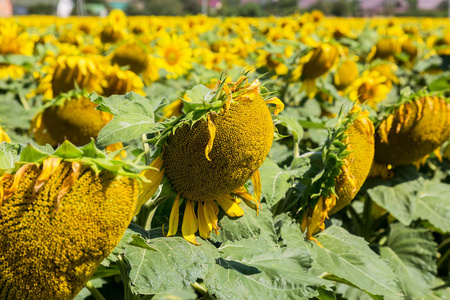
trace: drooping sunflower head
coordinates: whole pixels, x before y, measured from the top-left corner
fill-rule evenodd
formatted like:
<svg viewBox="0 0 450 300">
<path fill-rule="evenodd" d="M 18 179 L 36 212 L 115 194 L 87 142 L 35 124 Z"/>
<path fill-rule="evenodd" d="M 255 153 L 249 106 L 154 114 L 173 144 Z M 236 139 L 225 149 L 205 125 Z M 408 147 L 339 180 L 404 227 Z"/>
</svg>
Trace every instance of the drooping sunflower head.
<svg viewBox="0 0 450 300">
<path fill-rule="evenodd" d="M 77 148 L 66 141 L 60 148 L 50 155 L 29 146 L 20 153 L 20 160 L 12 164 L 10 169 L 1 170 L 0 183 L 0 233 L 2 237 L 0 241 L 0 299 L 73 299 L 84 286 L 102 261 L 116 245 L 130 223 L 137 202 L 138 182 L 136 175 L 121 169 L 120 171 L 104 168 L 107 157 L 91 143 L 83 148 Z M 103 164 L 98 164 L 96 159 L 103 159 Z"/>
<path fill-rule="evenodd" d="M 95 109 L 96 105 L 89 100 L 87 94 L 72 92 L 73 93 L 64 94 L 45 105 L 42 111 L 36 114 L 31 123 L 31 130 L 37 143 L 42 145 L 49 144 L 54 147 L 63 142 L 67 139 L 76 145 L 81 146 L 87 144 L 93 138 L 97 137 L 100 130 L 109 120 L 106 112 L 101 112 Z"/>
<path fill-rule="evenodd" d="M 432 95 L 427 93 L 413 96 L 408 99 L 404 99 L 398 104 L 389 108 L 389 112 L 379 125 L 376 133 L 375 146 L 375 161 L 382 164 L 390 164 L 394 166 L 400 166 L 410 164 L 420 160 L 425 156 L 432 152 L 450 138 L 450 101 L 446 98 Z"/>
<path fill-rule="evenodd" d="M 359 76 L 359 72 L 358 67 L 355 61 L 351 60 L 347 60 L 342 63 L 337 70 L 334 79 L 334 83 L 337 89 L 341 91 L 342 90 L 344 90 L 352 84 Z"/>
<path fill-rule="evenodd" d="M 338 50 L 336 46 L 329 44 L 323 43 L 313 50 L 312 55 L 309 61 L 303 66 L 302 77 L 305 79 L 313 79 L 317 78 L 321 76 L 330 70 L 333 65 L 338 57 Z"/>
<path fill-rule="evenodd" d="M 213 91 L 203 86 L 198 86 L 187 92 L 191 102 L 185 102 L 184 110 L 185 114 L 163 134 L 164 144 L 161 148 L 161 156 L 152 164 L 160 171 L 152 175 L 152 169 L 146 177 L 159 175 L 161 181 L 162 173 L 166 176 L 177 196 L 170 218 L 169 235 L 176 234 L 178 223 L 178 209 L 180 198 L 186 201 L 186 205 L 182 228 L 183 237 L 196 244 L 195 233 L 199 230 L 201 237 L 208 238 L 213 229 L 218 232 L 217 222 L 218 204 L 229 216 L 236 217 L 244 215 L 239 205 L 241 199 L 255 203 L 258 210 L 261 191 L 258 169 L 269 152 L 272 143 L 274 127 L 267 103 L 276 104 L 276 114 L 283 106 L 279 99 L 275 98 L 264 100 L 258 79 L 250 83 L 245 75 L 236 82 L 228 83 L 221 79 Z M 244 185 L 251 178 L 254 185 L 255 197 L 249 194 Z M 149 198 L 141 197 L 143 202 Z"/>
<path fill-rule="evenodd" d="M 89 92 L 101 92 L 101 75 L 97 61 L 93 56 L 63 55 L 57 57 L 52 67 L 47 75 L 42 79 L 37 92 L 42 92 L 47 99 L 51 99 L 58 96 L 59 94 L 68 92 L 78 87 L 86 90 Z"/>
<path fill-rule="evenodd" d="M 103 96 L 119 95 L 123 95 L 129 92 L 133 91 L 140 94 L 144 94 L 143 90 L 144 85 L 140 77 L 133 72 L 129 70 L 121 70 L 118 65 L 111 66 L 107 65 L 104 70 L 103 79 Z"/>
<path fill-rule="evenodd" d="M 147 70 L 149 62 L 148 54 L 145 51 L 141 46 L 135 43 L 128 43 L 123 45 L 122 45 L 115 50 L 113 55 L 111 59 L 112 64 L 117 64 L 120 66 L 129 66 L 129 70 L 137 74 L 141 73 L 146 70 Z"/>
<path fill-rule="evenodd" d="M 331 131 L 331 135 L 321 151 L 317 155 L 321 155 L 325 171 L 319 181 L 324 183 L 320 185 L 320 190 L 313 186 L 306 188 L 309 189 L 308 195 L 314 195 L 303 210 L 301 226 L 308 239 L 314 240 L 313 235 L 325 228 L 324 223 L 328 216 L 338 211 L 350 203 L 356 195 L 364 182 L 370 171 L 374 155 L 374 127 L 372 122 L 368 117 L 370 112 L 361 110 L 361 108 L 356 104 L 350 111 L 345 118 L 340 118 L 335 128 Z M 334 164 L 333 168 L 328 167 Z"/>
<path fill-rule="evenodd" d="M 386 59 L 384 60 L 392 59 L 394 55 L 400 52 L 401 46 L 396 38 L 392 37 L 382 37 L 372 49 L 368 56 L 367 57 L 368 60 L 373 59 Z"/>
</svg>

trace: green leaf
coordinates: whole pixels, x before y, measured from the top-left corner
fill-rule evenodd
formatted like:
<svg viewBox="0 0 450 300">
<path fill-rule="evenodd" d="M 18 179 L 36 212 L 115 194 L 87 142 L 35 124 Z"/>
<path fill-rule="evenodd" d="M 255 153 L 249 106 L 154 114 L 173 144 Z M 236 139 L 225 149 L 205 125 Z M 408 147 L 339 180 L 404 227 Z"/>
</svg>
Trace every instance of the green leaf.
<svg viewBox="0 0 450 300">
<path fill-rule="evenodd" d="M 181 290 L 174 291 L 165 293 L 160 293 L 153 296 L 146 296 L 148 297 L 152 297 L 147 300 L 193 300 L 198 299 L 197 295 L 194 290 L 190 287 L 189 288 L 185 288 Z M 146 300 L 147 298 L 143 296 L 142 300 Z"/>
<path fill-rule="evenodd" d="M 427 220 L 434 227 L 444 233 L 450 233 L 450 184 L 442 183 L 436 180 L 428 180 L 423 182 L 423 185 L 420 189 L 416 204 L 415 217 L 423 220 Z"/>
<path fill-rule="evenodd" d="M 1 144 L 0 142 L 0 169 L 3 170 L 14 169 L 15 165 L 15 163 L 19 158 L 20 145 L 16 144 L 11 144 L 6 142 L 2 142 Z"/>
<path fill-rule="evenodd" d="M 96 110 L 104 111 L 112 114 L 115 116 L 122 114 L 139 114 L 144 115 L 154 120 L 154 113 L 158 108 L 162 100 L 149 99 L 133 92 L 129 92 L 124 95 L 113 95 L 107 98 L 99 96 L 94 93 L 90 95 L 90 100 L 98 105 Z"/>
<path fill-rule="evenodd" d="M 142 247 L 133 245 L 128 245 L 124 250 L 125 256 L 129 264 L 129 275 L 132 292 L 146 295 L 162 293 L 167 293 L 187 287 L 199 278 L 204 278 L 206 274 L 212 267 L 218 255 L 216 248 L 207 242 L 197 238 L 202 245 L 198 246 L 191 244 L 181 237 L 164 237 L 148 240 L 148 245 L 157 251 L 152 251 Z"/>
<path fill-rule="evenodd" d="M 402 284 L 398 277 L 388 265 L 388 264 L 369 248 L 367 243 L 363 238 L 352 235 L 340 227 L 332 226 L 320 233 L 317 239 L 323 247 L 323 248 L 314 243 L 312 249 L 314 257 L 314 261 L 322 268 L 324 272 L 333 274 L 333 280 L 341 278 L 344 282 L 348 282 L 365 291 L 373 295 L 385 296 L 397 298 L 403 296 L 403 289 Z"/>
<path fill-rule="evenodd" d="M 277 239 L 274 228 L 272 214 L 267 206 L 263 205 L 258 215 L 256 215 L 256 211 L 244 204 L 240 204 L 244 211 L 244 216 L 237 218 L 231 218 L 223 214 L 218 224 L 221 229 L 219 235 L 211 234 L 211 240 L 214 242 L 219 242 L 234 241 L 249 238 L 258 238 L 260 237 L 264 239 L 269 243 L 275 243 Z"/>
<path fill-rule="evenodd" d="M 83 150 L 83 155 L 88 157 L 95 158 L 106 158 L 106 154 L 102 151 L 98 149 L 95 145 L 95 140 L 93 139 L 90 140 L 92 141 L 88 144 L 80 148 L 79 148 L 82 152 Z"/>
<path fill-rule="evenodd" d="M 387 210 L 404 225 L 408 225 L 414 220 L 420 219 L 428 221 L 434 228 L 442 232 L 446 233 L 450 232 L 450 202 L 450 185 L 436 180 L 425 179 L 417 172 L 413 166 L 395 168 L 395 177 L 390 180 L 372 179 L 367 182 L 368 185 L 378 185 L 367 190 L 371 198 L 379 205 Z"/>
<path fill-rule="evenodd" d="M 400 278 L 404 284 L 407 296 L 412 297 L 417 297 L 424 296 L 431 292 L 431 285 L 437 271 L 436 264 L 437 244 L 433 242 L 433 236 L 427 229 L 414 229 L 405 227 L 401 224 L 391 224 L 391 230 L 388 236 L 386 246 L 380 248 L 380 256 L 389 260 L 393 269 Z"/>
<path fill-rule="evenodd" d="M 291 117 L 283 115 L 280 115 L 276 118 L 281 121 L 281 124 L 287 127 L 292 134 L 294 139 L 294 142 L 297 143 L 302 139 L 304 133 L 303 128 L 297 120 Z"/>
<path fill-rule="evenodd" d="M 428 90 L 432 92 L 437 91 L 445 91 L 450 90 L 450 73 L 448 72 L 444 73 L 439 75 L 439 76 L 429 83 L 428 84 Z"/>
<path fill-rule="evenodd" d="M 56 150 L 53 154 L 56 156 L 66 159 L 75 158 L 79 158 L 77 157 L 83 156 L 83 151 L 78 148 L 66 139 Z"/>
<path fill-rule="evenodd" d="M 319 295 L 316 289 L 320 286 L 329 286 L 330 282 L 318 278 L 308 273 L 309 264 L 303 266 L 301 262 L 308 261 L 309 252 L 302 249 L 280 247 L 276 244 L 268 243 L 262 237 L 256 240 L 250 239 L 227 243 L 220 247 L 221 256 L 212 267 L 205 277 L 204 282 L 210 293 L 215 295 L 219 299 L 257 299 L 261 300 L 268 299 L 308 299 Z"/>
<path fill-rule="evenodd" d="M 372 200 L 389 212 L 404 225 L 408 225 L 415 219 L 416 203 L 416 193 L 421 187 L 423 179 L 419 175 L 414 166 L 409 166 L 405 167 L 397 167 L 395 170 L 395 176 L 389 180 L 383 180 L 379 178 L 367 180 L 366 185 L 376 185 L 376 186 L 367 190 L 368 193 Z"/>
<path fill-rule="evenodd" d="M 100 146 L 104 146 L 119 142 L 126 142 L 137 138 L 141 136 L 142 134 L 155 132 L 163 129 L 159 124 L 154 122 L 154 121 L 151 117 L 140 114 L 123 114 L 117 115 L 107 124 L 100 130 L 97 140 L 97 142 Z"/>
<path fill-rule="evenodd" d="M 285 194 L 292 185 L 291 179 L 291 175 L 290 171 L 280 168 L 277 164 L 273 162 L 268 158 L 266 159 L 259 169 L 261 177 L 262 192 L 269 206 L 273 206 L 275 204 L 285 196 Z"/>
<path fill-rule="evenodd" d="M 184 113 L 188 113 L 196 109 L 197 108 L 204 106 L 204 104 L 209 103 L 213 97 L 213 90 L 210 89 L 203 85 L 198 85 L 187 91 L 186 92 L 187 97 L 192 101 L 187 101 L 183 99 L 182 100 L 184 104 L 183 111 Z"/>
<path fill-rule="evenodd" d="M 21 162 L 30 163 L 37 162 L 42 159 L 49 156 L 50 154 L 35 147 L 31 145 L 28 145 L 20 154 L 20 160 Z"/>
</svg>

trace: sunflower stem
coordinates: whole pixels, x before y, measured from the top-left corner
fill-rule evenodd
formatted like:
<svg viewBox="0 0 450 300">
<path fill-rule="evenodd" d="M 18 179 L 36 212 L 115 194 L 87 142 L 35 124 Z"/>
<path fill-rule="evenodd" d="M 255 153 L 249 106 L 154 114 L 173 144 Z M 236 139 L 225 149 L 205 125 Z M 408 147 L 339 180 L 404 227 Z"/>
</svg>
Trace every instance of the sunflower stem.
<svg viewBox="0 0 450 300">
<path fill-rule="evenodd" d="M 142 134 L 141 137 L 143 147 L 145 155 L 144 156 L 145 160 L 145 164 L 148 165 L 150 164 L 151 157 L 150 156 L 150 148 L 147 142 L 147 136 L 146 134 Z"/>
<path fill-rule="evenodd" d="M 30 107 L 27 101 L 23 95 L 22 93 L 18 93 L 19 98 L 21 103 L 23 106 L 25 111 L 27 111 L 31 108 Z"/>
<path fill-rule="evenodd" d="M 85 286 L 89 291 L 94 298 L 94 299 L 99 300 L 106 300 L 103 296 L 94 286 L 91 281 L 88 281 Z"/>
<path fill-rule="evenodd" d="M 124 300 L 139 300 L 141 296 L 133 294 L 131 290 L 131 288 L 128 274 L 127 269 L 127 265 L 122 256 L 123 255 L 118 255 L 117 258 L 117 264 L 120 272 L 124 287 Z"/>
<path fill-rule="evenodd" d="M 191 285 L 194 289 L 197 292 L 202 295 L 205 299 L 213 300 L 217 299 L 209 294 L 207 289 L 199 284 L 200 283 L 194 282 L 196 283 L 192 283 Z"/>
</svg>

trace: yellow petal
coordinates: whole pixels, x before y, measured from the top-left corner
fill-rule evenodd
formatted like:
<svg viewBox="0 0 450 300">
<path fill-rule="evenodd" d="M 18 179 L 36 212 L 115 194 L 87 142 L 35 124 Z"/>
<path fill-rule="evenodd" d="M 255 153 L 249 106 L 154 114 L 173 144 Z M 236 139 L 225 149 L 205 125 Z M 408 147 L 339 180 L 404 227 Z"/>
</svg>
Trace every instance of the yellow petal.
<svg viewBox="0 0 450 300">
<path fill-rule="evenodd" d="M 185 210 L 183 218 L 182 230 L 182 234 L 185 239 L 190 242 L 194 244 L 199 245 L 198 244 L 195 238 L 195 233 L 197 232 L 198 228 L 198 223 L 196 215 L 195 215 L 193 203 L 192 201 L 187 201 Z"/>
<path fill-rule="evenodd" d="M 167 234 L 167 236 L 172 236 L 176 234 L 177 232 L 179 220 L 179 195 L 177 194 L 176 198 L 172 207 L 172 209 L 170 214 L 169 225 L 169 230 Z"/>
<path fill-rule="evenodd" d="M 207 239 L 210 237 L 210 233 L 212 230 L 212 224 L 207 220 L 202 202 L 198 202 L 198 206 L 197 211 L 198 219 L 199 231 L 200 235 L 203 239 Z"/>
<path fill-rule="evenodd" d="M 233 217 L 239 217 L 245 214 L 242 208 L 237 204 L 232 196 L 228 195 L 225 196 L 219 197 L 217 200 L 217 202 L 222 208 L 228 216 Z"/>
<path fill-rule="evenodd" d="M 228 112 L 231 105 L 232 97 L 232 93 L 227 85 L 225 84 L 223 87 L 223 89 L 225 93 L 227 100 L 225 102 L 225 113 L 227 113 Z"/>
<path fill-rule="evenodd" d="M 112 153 L 120 149 L 123 149 L 124 147 L 123 143 L 119 142 L 120 143 L 115 143 L 107 146 L 106 145 L 105 150 Z M 114 158 L 116 160 L 121 160 L 127 157 L 127 154 L 125 150 L 121 150 Z"/>
<path fill-rule="evenodd" d="M 26 171 L 32 164 L 26 164 L 19 169 L 14 176 L 14 180 L 12 186 L 4 191 L 4 195 L 3 200 L 5 200 L 12 196 L 15 191 L 18 187 L 21 179 L 24 174 Z"/>
<path fill-rule="evenodd" d="M 50 157 L 43 161 L 43 168 L 41 173 L 37 179 L 35 185 L 34 184 L 33 194 L 36 194 L 45 183 L 51 176 L 59 165 L 60 165 L 61 159 L 61 158 L 54 157 Z"/>
<path fill-rule="evenodd" d="M 209 139 L 208 143 L 205 149 L 205 155 L 209 162 L 210 161 L 211 161 L 209 154 L 211 152 L 213 145 L 214 140 L 215 138 L 216 128 L 210 117 L 210 115 L 208 115 L 208 123 Z"/>
<path fill-rule="evenodd" d="M 275 97 L 266 101 L 266 104 L 275 104 L 275 109 L 274 114 L 275 116 L 279 114 L 280 112 L 284 110 L 285 105 L 284 104 L 279 98 Z"/>
<path fill-rule="evenodd" d="M 67 194 L 72 186 L 76 181 L 81 173 L 81 169 L 82 165 L 78 162 L 72 162 L 72 174 L 65 178 L 58 192 L 57 198 L 57 202 L 55 211 L 58 211 L 62 198 Z"/>
<path fill-rule="evenodd" d="M 253 184 L 254 190 L 254 194 L 256 199 L 260 204 L 261 194 L 261 181 L 259 169 L 258 168 L 253 174 L 251 178 Z"/>
<path fill-rule="evenodd" d="M 220 227 L 218 227 L 218 214 L 219 210 L 217 204 L 213 201 L 208 201 L 204 203 L 204 209 L 205 217 L 208 223 L 208 226 L 212 227 L 211 228 L 211 230 L 215 230 L 215 231 L 217 235 L 219 234 L 218 230 L 220 230 Z"/>
<path fill-rule="evenodd" d="M 259 209 L 261 208 L 261 204 L 256 198 L 256 197 L 247 192 L 247 191 L 244 186 L 241 186 L 241 187 L 233 191 L 233 194 L 235 194 L 239 197 L 242 198 L 247 205 L 254 209 L 256 209 L 256 213 L 259 214 Z"/>
<path fill-rule="evenodd" d="M 140 207 L 146 202 L 154 195 L 160 184 L 162 180 L 164 174 L 164 170 L 161 170 L 163 162 L 159 155 L 150 165 L 151 169 L 146 169 L 139 174 L 143 176 L 149 181 L 143 183 L 141 189 L 138 199 L 138 204 L 136 208 L 135 214 L 139 213 Z"/>
</svg>

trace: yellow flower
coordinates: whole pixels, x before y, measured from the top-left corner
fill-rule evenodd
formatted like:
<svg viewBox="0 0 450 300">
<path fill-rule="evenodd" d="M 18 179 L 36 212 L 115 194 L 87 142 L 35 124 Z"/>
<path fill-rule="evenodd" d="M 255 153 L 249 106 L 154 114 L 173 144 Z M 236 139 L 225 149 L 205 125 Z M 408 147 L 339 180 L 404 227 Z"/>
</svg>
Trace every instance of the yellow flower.
<svg viewBox="0 0 450 300">
<path fill-rule="evenodd" d="M 123 95 L 129 92 L 133 91 L 144 96 L 145 94 L 143 90 L 144 85 L 140 77 L 133 72 L 128 70 L 122 70 L 116 65 L 114 66 L 105 66 L 104 77 L 103 96 L 110 96 L 115 94 L 119 95 Z"/>
<path fill-rule="evenodd" d="M 346 146 L 346 150 L 350 152 L 345 158 L 340 169 L 340 173 L 335 179 L 335 194 L 330 193 L 328 196 L 320 196 L 317 203 L 314 207 L 309 207 L 307 211 L 303 216 L 301 226 L 308 239 L 315 240 L 312 235 L 326 228 L 324 224 L 326 218 L 330 215 L 338 211 L 350 203 L 356 195 L 367 177 L 371 168 L 374 155 L 374 127 L 372 122 L 368 117 L 370 112 L 361 110 L 361 108 L 356 104 L 348 114 L 348 117 L 353 118 L 353 121 L 345 132 L 345 137 L 342 141 Z"/>
<path fill-rule="evenodd" d="M 373 46 L 371 51 L 367 57 L 368 61 L 379 58 L 388 60 L 393 58 L 394 55 L 400 52 L 400 49 L 401 45 L 396 38 L 392 37 L 384 37 L 379 40 L 375 46 Z"/>
<path fill-rule="evenodd" d="M 112 119 L 112 115 L 108 113 L 99 111 L 95 109 L 96 105 L 88 99 L 86 95 L 80 94 L 62 96 L 60 100 L 55 104 L 46 108 L 35 115 L 31 122 L 31 126 L 30 130 L 33 134 L 34 138 L 38 144 L 43 145 L 49 144 L 54 147 L 62 143 L 67 139 L 77 146 L 81 146 L 90 142 L 91 138 L 96 138 L 100 130 Z M 105 147 L 107 151 L 113 152 L 123 148 L 122 142 Z M 116 158 L 126 157 L 126 152 L 122 151 Z"/>
<path fill-rule="evenodd" d="M 313 50 L 301 59 L 300 65 L 293 71 L 293 75 L 294 79 L 301 78 L 303 82 L 305 90 L 310 98 L 314 96 L 316 89 L 315 83 L 316 79 L 325 74 L 331 69 L 336 62 L 339 55 L 337 47 L 333 45 L 325 43 L 321 43 L 317 48 Z"/>
<path fill-rule="evenodd" d="M 62 55 L 58 57 L 47 75 L 42 79 L 38 88 L 38 92 L 43 93 L 45 98 L 50 99 L 57 97 L 61 93 L 65 93 L 75 89 L 76 86 L 89 92 L 102 92 L 101 83 L 102 76 L 97 63 L 97 59 L 91 56 L 89 57 L 73 55 L 69 56 Z"/>
<path fill-rule="evenodd" d="M 182 227 L 182 234 L 185 239 L 196 244 L 195 234 L 198 230 L 202 238 L 209 238 L 212 229 L 218 234 L 218 204 L 229 217 L 238 217 L 243 215 L 245 211 L 238 205 L 243 200 L 250 203 L 258 210 L 260 205 L 261 187 L 260 178 L 258 169 L 269 152 L 272 142 L 274 129 L 272 119 L 267 104 L 274 103 L 277 108 L 276 114 L 282 109 L 282 102 L 275 98 L 264 102 L 260 94 L 260 85 L 258 80 L 248 84 L 246 77 L 242 76 L 236 83 L 228 83 L 223 85 L 223 90 L 218 93 L 224 92 L 227 100 L 219 113 L 207 113 L 204 119 L 196 122 L 192 125 L 186 123 L 170 133 L 165 143 L 161 157 L 157 158 L 151 165 L 158 170 L 150 170 L 144 174 L 152 183 L 143 190 L 152 190 L 151 193 L 144 192 L 139 204 L 144 203 L 157 188 L 162 178 L 162 171 L 168 179 L 177 195 L 170 217 L 168 235 L 173 235 L 177 233 L 179 204 L 182 199 L 186 203 Z M 243 184 L 251 178 L 253 182 L 255 195 L 249 194 Z"/>
<path fill-rule="evenodd" d="M 418 161 L 435 150 L 450 138 L 450 104 L 448 100 L 437 96 L 423 96 L 406 102 L 397 107 L 393 113 L 389 115 L 382 121 L 377 130 L 375 159 L 379 163 L 397 166 L 407 165 Z"/>
<path fill-rule="evenodd" d="M 0 142 L 4 142 L 4 141 L 9 143 L 10 142 L 11 142 L 10 138 L 7 133 L 3 130 L 1 126 L 0 127 Z"/>
<path fill-rule="evenodd" d="M 355 62 L 351 60 L 347 60 L 341 64 L 337 70 L 337 71 L 334 78 L 334 83 L 336 87 L 339 91 L 345 90 L 348 87 L 359 77 L 359 73 L 358 68 L 356 62 Z"/>
<path fill-rule="evenodd" d="M 128 66 L 131 71 L 137 74 L 141 73 L 147 69 L 149 64 L 149 59 L 147 54 L 145 50 L 139 45 L 135 43 L 128 43 L 123 45 L 122 45 L 115 50 L 112 56 L 111 60 L 112 64 L 116 64 L 120 66 Z"/>
<path fill-rule="evenodd" d="M 26 69 L 24 67 L 11 64 L 4 63 L 0 63 L 0 79 L 5 79 L 9 78 L 14 79 L 21 79 L 24 75 L 26 73 Z"/>
<path fill-rule="evenodd" d="M 367 104 L 376 109 L 376 104 L 384 100 L 391 89 L 388 85 L 388 81 L 386 77 L 381 75 L 378 71 L 365 70 L 362 74 L 360 78 L 356 79 L 353 83 L 351 87 L 351 91 L 349 97 L 352 101 L 356 101 Z"/>
<path fill-rule="evenodd" d="M 6 22 L 0 24 L 0 55 L 19 54 L 31 56 L 33 53 L 34 43 L 27 32 L 21 32 L 19 27 L 17 23 L 12 21 Z"/>
<path fill-rule="evenodd" d="M 42 164 L 32 163 L 22 166 L 14 175 L 6 174 L 0 177 L 0 253 L 0 299 L 73 299 L 84 286 L 102 261 L 115 247 L 131 221 L 137 200 L 138 188 L 137 180 L 123 176 L 119 176 L 105 170 L 97 174 L 89 167 L 75 161 L 69 162 L 56 157 L 49 157 Z"/>
<path fill-rule="evenodd" d="M 180 36 L 175 35 L 163 34 L 157 42 L 157 52 L 159 56 L 163 59 L 162 66 L 163 68 L 174 76 L 180 76 L 186 74 L 192 67 L 191 63 L 193 59 L 192 56 L 192 51 L 189 42 L 184 39 Z"/>
</svg>

